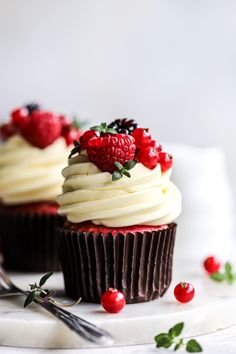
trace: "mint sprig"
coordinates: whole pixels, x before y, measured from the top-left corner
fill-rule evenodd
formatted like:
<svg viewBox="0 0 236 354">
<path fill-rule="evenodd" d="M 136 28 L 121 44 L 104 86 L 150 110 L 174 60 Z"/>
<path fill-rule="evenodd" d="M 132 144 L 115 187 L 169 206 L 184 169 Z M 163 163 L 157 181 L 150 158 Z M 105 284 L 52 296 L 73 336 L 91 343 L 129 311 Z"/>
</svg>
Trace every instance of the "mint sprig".
<svg viewBox="0 0 236 354">
<path fill-rule="evenodd" d="M 123 177 L 123 175 L 127 176 L 129 179 L 131 176 L 129 172 L 132 168 L 134 168 L 137 163 L 137 161 L 135 160 L 128 160 L 123 166 L 118 162 L 114 162 L 114 164 L 116 169 L 117 170 L 113 172 L 112 177 L 112 181 L 115 181 Z"/>
<path fill-rule="evenodd" d="M 110 128 L 106 125 L 108 124 L 104 122 L 102 123 L 98 126 L 94 126 L 89 129 L 91 130 L 98 131 L 96 132 L 107 134 L 105 133 L 117 134 L 117 131 L 115 129 L 111 128 Z"/>
<path fill-rule="evenodd" d="M 72 149 L 70 154 L 69 157 L 70 158 L 74 155 L 80 152 L 81 148 L 81 145 L 77 142 L 79 141 L 75 141 L 73 142 L 74 144 L 74 148 Z"/>
<path fill-rule="evenodd" d="M 75 115 L 71 118 L 73 118 L 72 123 L 72 127 L 79 129 L 83 128 L 84 126 L 88 124 L 88 121 L 84 120 L 86 121 L 82 121 L 78 119 L 76 115 Z"/>
<path fill-rule="evenodd" d="M 233 270 L 232 264 L 230 262 L 226 262 L 224 266 L 224 271 L 222 272 L 219 271 L 214 273 L 210 274 L 210 278 L 215 281 L 220 282 L 226 281 L 228 284 L 232 284 L 236 279 L 236 275 Z"/>
<path fill-rule="evenodd" d="M 29 291 L 24 303 L 24 308 L 25 308 L 31 303 L 35 300 L 37 300 L 46 303 L 50 302 L 59 306 L 64 307 L 69 307 L 79 303 L 81 301 L 81 297 L 76 301 L 72 303 L 66 304 L 60 302 L 54 299 L 53 297 L 55 294 L 55 292 L 48 289 L 44 289 L 42 288 L 43 286 L 47 281 L 54 273 L 55 272 L 49 272 L 44 275 L 41 278 L 38 285 L 36 282 L 33 284 L 29 284 L 30 288 L 30 291 Z"/>
<path fill-rule="evenodd" d="M 182 332 L 184 327 L 184 323 L 180 322 L 171 328 L 169 330 L 166 334 L 165 332 L 159 334 L 155 336 L 156 347 L 159 348 L 163 348 L 167 349 L 174 345 L 173 351 L 174 350 L 175 351 L 181 348 L 181 347 L 185 347 L 186 351 L 191 352 L 202 352 L 203 350 L 199 343 L 194 339 L 191 339 L 186 342 L 183 338 L 175 338 L 178 337 Z"/>
</svg>

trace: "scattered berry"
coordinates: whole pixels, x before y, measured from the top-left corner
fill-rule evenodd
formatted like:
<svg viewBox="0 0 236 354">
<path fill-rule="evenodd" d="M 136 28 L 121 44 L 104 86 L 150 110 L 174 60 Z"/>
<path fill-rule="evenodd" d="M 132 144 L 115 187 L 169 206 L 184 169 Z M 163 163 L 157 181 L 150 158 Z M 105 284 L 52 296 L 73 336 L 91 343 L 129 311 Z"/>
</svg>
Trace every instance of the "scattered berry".
<svg viewBox="0 0 236 354">
<path fill-rule="evenodd" d="M 74 141 L 79 141 L 80 138 L 82 133 L 81 132 L 81 131 L 73 127 L 69 127 L 64 127 L 62 131 L 62 135 L 66 141 L 66 142 L 68 146 L 73 144 Z"/>
<path fill-rule="evenodd" d="M 107 134 L 102 136 L 96 137 L 89 140 L 87 150 L 90 161 L 94 163 L 100 170 L 112 173 L 116 170 L 114 163 L 119 162 L 122 166 L 128 161 L 134 159 L 136 148 L 133 137 L 129 135 L 122 134 L 118 134 L 114 135 Z M 83 141 L 84 134 L 82 137 L 82 145 Z"/>
<path fill-rule="evenodd" d="M 160 162 L 162 172 L 164 172 L 171 168 L 173 164 L 173 159 L 171 154 L 164 152 L 160 151 L 162 152 L 159 152 L 159 164 Z"/>
<path fill-rule="evenodd" d="M 132 133 L 138 126 L 138 124 L 132 119 L 124 118 L 122 119 L 117 119 L 109 124 L 108 127 L 116 130 L 118 132 L 116 133 L 128 134 L 132 134 Z"/>
<path fill-rule="evenodd" d="M 40 110 L 40 106 L 36 103 L 31 103 L 26 105 L 25 106 L 26 110 L 27 109 L 29 114 L 30 114 L 35 111 L 39 111 Z"/>
<path fill-rule="evenodd" d="M 101 303 L 103 307 L 107 312 L 112 313 L 117 313 L 121 311 L 124 307 L 126 305 L 126 301 L 125 297 L 122 292 L 121 292 L 116 289 L 110 288 L 102 295 L 101 299 Z"/>
<path fill-rule="evenodd" d="M 135 140 L 135 143 L 137 148 L 141 148 L 145 146 L 148 146 L 151 142 L 151 134 L 150 134 L 148 129 L 141 128 L 137 128 L 133 131 L 132 135 Z"/>
<path fill-rule="evenodd" d="M 82 149 L 87 149 L 88 147 L 88 143 L 90 139 L 94 138 L 99 136 L 99 133 L 93 130 L 88 130 L 87 132 L 86 130 L 80 138 L 80 142 Z"/>
<path fill-rule="evenodd" d="M 155 149 L 159 152 L 162 150 L 162 145 L 160 144 L 155 140 L 151 140 L 151 141 L 149 145 L 149 146 L 154 148 Z"/>
<path fill-rule="evenodd" d="M 29 119 L 29 115 L 28 110 L 24 107 L 20 108 L 19 108 L 13 111 L 12 110 L 11 117 L 11 121 L 14 126 L 18 129 L 20 130 L 28 123 Z"/>
<path fill-rule="evenodd" d="M 193 286 L 190 283 L 182 282 L 178 284 L 177 284 L 175 288 L 174 289 L 174 293 L 176 300 L 182 303 L 186 303 L 191 301 L 193 298 L 195 294 L 195 290 Z"/>
<path fill-rule="evenodd" d="M 204 267 L 208 274 L 210 274 L 218 272 L 221 266 L 221 265 L 218 259 L 213 256 L 209 256 L 211 257 L 206 258 L 204 262 Z"/>
<path fill-rule="evenodd" d="M 14 125 L 10 123 L 7 123 L 0 126 L 0 137 L 4 140 L 8 139 L 10 137 L 16 133 L 16 130 Z"/>
<path fill-rule="evenodd" d="M 61 123 L 59 119 L 58 115 L 45 111 L 34 111 L 31 115 L 28 124 L 23 128 L 21 132 L 24 137 L 33 145 L 37 147 L 42 149 L 48 146 L 54 142 L 60 136 L 61 132 Z"/>
<path fill-rule="evenodd" d="M 62 127 L 63 128 L 70 127 L 72 123 L 71 119 L 67 116 L 63 115 L 59 115 L 59 119 L 61 123 Z"/>
<path fill-rule="evenodd" d="M 151 169 L 155 168 L 159 161 L 159 155 L 156 149 L 152 147 L 148 146 L 149 147 L 145 147 L 139 150 L 136 156 L 136 159 L 140 162 L 146 167 L 150 169 Z"/>
</svg>

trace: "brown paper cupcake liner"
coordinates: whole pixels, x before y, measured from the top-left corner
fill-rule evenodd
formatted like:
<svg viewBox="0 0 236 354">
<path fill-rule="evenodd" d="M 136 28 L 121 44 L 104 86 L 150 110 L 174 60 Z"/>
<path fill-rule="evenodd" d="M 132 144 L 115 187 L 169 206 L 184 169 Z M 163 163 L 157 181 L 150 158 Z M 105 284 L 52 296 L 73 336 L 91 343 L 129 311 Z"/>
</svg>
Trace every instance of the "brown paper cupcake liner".
<svg viewBox="0 0 236 354">
<path fill-rule="evenodd" d="M 0 246 L 4 262 L 4 268 L 15 271 L 34 272 L 39 272 L 56 271 L 61 269 L 58 254 L 58 245 L 56 231 L 56 226 L 61 225 L 61 219 L 58 215 L 50 214 L 32 214 L 11 212 L 0 210 Z"/>
<path fill-rule="evenodd" d="M 168 225 L 168 228 L 156 231 L 140 233 L 141 232 L 124 234 L 120 233 L 113 235 L 109 233 L 104 234 L 87 232 L 76 232 L 61 228 L 58 229 L 59 244 L 59 251 L 64 278 L 66 294 L 73 299 L 77 299 L 81 296 L 83 301 L 90 302 L 99 302 L 102 294 L 110 287 L 116 288 L 123 292 L 126 297 L 127 303 L 133 303 L 150 301 L 162 296 L 168 288 L 172 277 L 172 263 L 176 229 L 177 225 L 173 223 Z"/>
</svg>

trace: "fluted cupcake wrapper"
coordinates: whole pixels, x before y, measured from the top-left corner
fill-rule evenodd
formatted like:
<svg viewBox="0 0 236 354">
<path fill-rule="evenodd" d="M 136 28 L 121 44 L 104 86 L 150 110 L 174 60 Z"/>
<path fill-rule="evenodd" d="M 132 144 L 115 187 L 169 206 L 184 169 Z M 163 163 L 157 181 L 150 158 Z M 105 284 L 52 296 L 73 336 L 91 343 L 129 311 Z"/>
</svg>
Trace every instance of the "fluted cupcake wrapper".
<svg viewBox="0 0 236 354">
<path fill-rule="evenodd" d="M 172 268 L 173 250 L 177 225 L 173 223 L 168 225 L 166 229 L 151 232 L 137 233 L 129 233 L 125 235 L 118 233 L 114 235 L 110 233 L 103 234 L 99 233 L 76 232 L 62 228 L 58 229 L 59 243 L 59 251 L 64 278 L 66 294 L 70 297 L 77 299 L 81 296 L 83 301 L 90 302 L 99 302 L 102 294 L 110 287 L 116 288 L 123 292 L 126 297 L 127 303 L 132 303 L 150 301 L 162 296 L 166 291 L 171 281 L 172 273 Z"/>
<path fill-rule="evenodd" d="M 0 245 L 4 262 L 4 267 L 10 270 L 16 271 L 33 272 L 43 272 L 60 270 L 61 268 L 58 255 L 58 245 L 56 233 L 56 226 L 60 225 L 61 219 L 57 214 L 35 214 L 11 212 L 0 210 Z"/>
</svg>

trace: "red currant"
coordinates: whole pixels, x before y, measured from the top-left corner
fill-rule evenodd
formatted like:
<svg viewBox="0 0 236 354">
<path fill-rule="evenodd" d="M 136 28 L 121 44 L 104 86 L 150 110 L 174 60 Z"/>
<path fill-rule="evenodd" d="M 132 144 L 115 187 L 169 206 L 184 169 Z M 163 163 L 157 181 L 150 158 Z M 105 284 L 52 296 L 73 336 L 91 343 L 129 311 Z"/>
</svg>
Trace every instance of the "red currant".
<svg viewBox="0 0 236 354">
<path fill-rule="evenodd" d="M 204 267 L 207 272 L 208 273 L 210 274 L 218 272 L 221 266 L 221 265 L 218 259 L 213 256 L 208 256 L 210 257 L 206 258 L 203 264 L 204 264 Z"/>
<path fill-rule="evenodd" d="M 160 151 L 162 152 L 159 152 L 159 164 L 160 162 L 162 172 L 164 172 L 171 168 L 173 164 L 173 158 L 171 154 L 164 152 Z"/>
<path fill-rule="evenodd" d="M 62 135 L 66 141 L 66 142 L 68 146 L 73 144 L 74 141 L 79 141 L 81 134 L 82 134 L 80 130 L 77 129 L 72 127 L 73 128 L 68 127 L 70 128 L 65 127 L 67 128 L 63 128 L 62 133 Z"/>
<path fill-rule="evenodd" d="M 151 135 L 148 130 L 149 129 L 140 128 L 136 128 L 132 133 L 132 135 L 135 140 L 135 144 L 137 148 L 141 148 L 150 144 L 151 140 Z"/>
<path fill-rule="evenodd" d="M 11 121 L 12 123 L 16 128 L 21 130 L 27 124 L 29 120 L 29 115 L 28 110 L 24 107 L 20 108 L 19 108 L 11 112 Z"/>
<path fill-rule="evenodd" d="M 174 293 L 176 300 L 182 303 L 186 303 L 191 301 L 193 298 L 195 294 L 195 290 L 193 286 L 190 283 L 182 282 L 178 284 L 177 284 L 174 289 Z"/>
<path fill-rule="evenodd" d="M 136 156 L 136 159 L 140 162 L 145 166 L 150 169 L 154 169 L 159 161 L 159 157 L 158 153 L 155 148 L 149 146 L 141 149 L 139 151 Z"/>
<path fill-rule="evenodd" d="M 149 145 L 149 146 L 155 148 L 159 153 L 162 149 L 162 145 L 160 144 L 155 140 L 151 140 L 150 144 Z"/>
<path fill-rule="evenodd" d="M 84 149 L 87 149 L 88 148 L 88 144 L 89 140 L 95 137 L 99 136 L 98 132 L 93 130 L 88 130 L 87 132 L 86 130 L 80 138 L 81 147 Z"/>
<path fill-rule="evenodd" d="M 113 288 L 109 288 L 102 296 L 101 299 L 101 303 L 103 307 L 107 312 L 112 313 L 117 313 L 121 311 L 124 307 L 126 305 L 126 301 L 125 297 L 122 292 L 118 291 L 118 290 Z"/>
<path fill-rule="evenodd" d="M 0 137 L 4 140 L 8 139 L 10 137 L 16 133 L 16 130 L 13 124 L 9 123 L 5 124 L 3 124 L 0 128 Z"/>
</svg>

